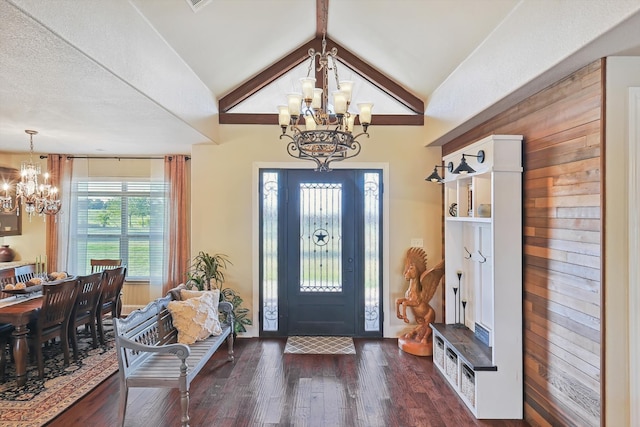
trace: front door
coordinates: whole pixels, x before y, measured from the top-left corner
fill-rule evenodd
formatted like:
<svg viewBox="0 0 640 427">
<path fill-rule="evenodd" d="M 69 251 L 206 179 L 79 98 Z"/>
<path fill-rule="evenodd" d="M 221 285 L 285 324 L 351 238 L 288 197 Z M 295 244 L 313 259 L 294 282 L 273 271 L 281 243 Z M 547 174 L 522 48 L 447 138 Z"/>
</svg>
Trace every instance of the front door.
<svg viewBox="0 0 640 427">
<path fill-rule="evenodd" d="M 288 172 L 288 243 L 287 264 L 288 335 L 331 335 L 354 336 L 356 320 L 355 299 L 355 262 L 356 240 L 355 213 L 356 185 L 353 171 L 335 170 L 330 173 L 320 173 L 314 171 L 298 170 Z"/>
<path fill-rule="evenodd" d="M 260 174 L 260 332 L 261 336 L 334 335 L 361 337 L 382 337 L 382 255 L 382 174 L 380 170 L 334 170 L 328 173 L 321 173 L 309 170 L 262 170 Z"/>
</svg>

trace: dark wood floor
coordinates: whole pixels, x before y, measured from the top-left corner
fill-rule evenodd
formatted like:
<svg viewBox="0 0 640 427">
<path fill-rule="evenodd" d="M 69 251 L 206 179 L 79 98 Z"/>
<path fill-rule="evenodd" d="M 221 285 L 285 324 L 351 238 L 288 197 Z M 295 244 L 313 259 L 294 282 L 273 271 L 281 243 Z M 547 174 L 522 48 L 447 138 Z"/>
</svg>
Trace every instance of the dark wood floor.
<svg viewBox="0 0 640 427">
<path fill-rule="evenodd" d="M 383 427 L 398 426 L 444 426 L 451 427 L 474 426 L 517 427 L 528 425 L 522 421 L 477 421 L 433 366 L 431 358 L 415 356 L 399 351 L 396 340 L 355 339 L 356 355 L 300 355 L 284 354 L 285 339 L 239 339 L 236 343 L 236 360 L 233 364 L 225 361 L 226 352 L 219 350 L 191 385 L 190 417 L 192 427 L 211 426 L 320 426 L 324 427 L 341 426 Z M 52 427 L 87 426 L 117 426 L 118 378 L 114 375 L 48 425 Z M 180 425 L 179 395 L 176 390 L 131 389 L 125 426 L 175 427 Z"/>
</svg>

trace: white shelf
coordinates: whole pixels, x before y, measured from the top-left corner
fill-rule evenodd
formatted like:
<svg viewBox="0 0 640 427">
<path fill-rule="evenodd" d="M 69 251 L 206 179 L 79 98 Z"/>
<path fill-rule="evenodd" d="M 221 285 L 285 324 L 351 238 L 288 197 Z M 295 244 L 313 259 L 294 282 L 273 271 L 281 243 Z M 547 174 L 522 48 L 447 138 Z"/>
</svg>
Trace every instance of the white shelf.
<svg viewBox="0 0 640 427">
<path fill-rule="evenodd" d="M 472 337 L 477 325 L 488 332 L 486 351 L 490 356 L 490 363 L 497 370 L 474 370 L 465 359 L 466 344 L 446 341 L 445 348 L 458 352 L 457 381 L 452 381 L 443 366 L 435 364 L 477 418 L 484 419 L 523 419 L 522 292 L 522 177 L 521 155 L 522 135 L 493 135 L 465 147 L 443 158 L 445 166 L 451 162 L 456 168 L 464 153 L 468 164 L 474 169 L 474 173 L 456 175 L 446 169 L 444 182 L 445 210 L 445 324 L 464 323 Z M 473 372 L 474 389 L 471 394 L 468 382 L 463 390 L 461 377 L 465 363 Z M 474 156 L 484 151 L 485 158 L 482 163 Z M 451 215 L 451 206 L 456 203 L 456 216 Z M 466 301 L 463 320 L 462 300 Z M 465 391 L 473 397 L 473 401 L 464 395 Z M 457 295 L 452 291 L 458 286 Z M 457 272 L 463 273 L 458 280 Z M 438 335 L 434 328 L 434 337 Z"/>
<path fill-rule="evenodd" d="M 492 218 L 488 217 L 448 217 L 447 216 L 446 221 L 451 222 L 469 222 L 486 223 L 490 223 L 492 222 Z"/>
</svg>

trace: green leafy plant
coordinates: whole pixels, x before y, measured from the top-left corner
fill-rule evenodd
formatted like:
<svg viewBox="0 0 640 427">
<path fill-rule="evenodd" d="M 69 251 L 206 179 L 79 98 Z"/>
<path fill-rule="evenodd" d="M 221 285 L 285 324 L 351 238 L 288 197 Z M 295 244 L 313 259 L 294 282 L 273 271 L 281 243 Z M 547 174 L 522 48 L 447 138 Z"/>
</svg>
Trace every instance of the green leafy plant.
<svg viewBox="0 0 640 427">
<path fill-rule="evenodd" d="M 251 319 L 247 317 L 250 309 L 240 307 L 243 301 L 238 292 L 231 288 L 225 288 L 221 290 L 220 297 L 220 301 L 227 301 L 231 303 L 233 307 L 234 318 L 235 322 L 234 333 L 246 332 L 246 325 L 252 325 Z"/>
<path fill-rule="evenodd" d="M 233 265 L 225 254 L 209 254 L 200 250 L 197 256 L 193 258 L 193 261 L 187 274 L 187 284 L 191 287 L 196 287 L 200 290 L 209 290 L 219 288 L 224 281 L 224 271 L 228 264 Z M 212 289 L 212 281 L 215 282 Z"/>
</svg>

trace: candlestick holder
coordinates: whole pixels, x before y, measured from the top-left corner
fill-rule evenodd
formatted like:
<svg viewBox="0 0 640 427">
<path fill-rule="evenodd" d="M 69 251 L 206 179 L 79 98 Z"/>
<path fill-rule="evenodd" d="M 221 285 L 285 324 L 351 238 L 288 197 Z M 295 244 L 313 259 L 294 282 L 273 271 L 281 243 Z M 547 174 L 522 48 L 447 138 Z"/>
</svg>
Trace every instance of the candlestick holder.
<svg viewBox="0 0 640 427">
<path fill-rule="evenodd" d="M 466 311 L 466 307 L 467 301 L 466 300 L 462 300 L 462 311 L 463 321 L 462 326 L 464 327 L 466 322 L 466 318 L 465 315 Z"/>
<path fill-rule="evenodd" d="M 457 308 L 458 304 L 458 300 L 457 293 L 458 289 L 457 287 L 453 287 L 454 297 L 454 324 L 457 324 L 459 320 L 458 319 L 458 312 Z"/>
<path fill-rule="evenodd" d="M 458 288 L 454 288 L 454 290 L 460 290 L 459 295 L 460 300 L 463 297 L 461 283 L 462 271 L 457 271 L 456 274 L 458 278 Z M 460 321 L 459 316 L 460 315 L 456 316 L 454 327 L 457 328 L 462 328 L 465 326 L 463 321 L 461 324 Z M 458 299 L 456 299 L 455 303 L 457 311 L 459 312 L 459 307 L 460 303 Z"/>
</svg>

